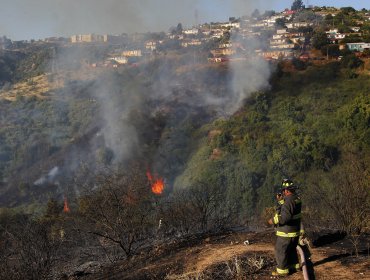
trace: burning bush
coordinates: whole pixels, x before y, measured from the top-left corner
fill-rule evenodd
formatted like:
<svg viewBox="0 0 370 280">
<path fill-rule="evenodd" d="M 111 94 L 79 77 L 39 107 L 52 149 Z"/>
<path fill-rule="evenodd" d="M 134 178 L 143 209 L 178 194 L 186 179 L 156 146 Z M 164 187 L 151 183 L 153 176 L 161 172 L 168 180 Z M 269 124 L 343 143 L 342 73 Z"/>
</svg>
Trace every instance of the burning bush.
<svg viewBox="0 0 370 280">
<path fill-rule="evenodd" d="M 153 235 L 156 222 L 154 198 L 147 181 L 142 171 L 137 168 L 133 168 L 124 174 L 117 172 L 107 175 L 100 175 L 97 179 L 97 190 L 89 193 L 80 199 L 80 210 L 84 218 L 88 223 L 88 232 L 106 241 L 106 244 L 119 246 L 122 250 L 127 258 L 129 258 L 150 241 L 150 237 Z"/>
</svg>

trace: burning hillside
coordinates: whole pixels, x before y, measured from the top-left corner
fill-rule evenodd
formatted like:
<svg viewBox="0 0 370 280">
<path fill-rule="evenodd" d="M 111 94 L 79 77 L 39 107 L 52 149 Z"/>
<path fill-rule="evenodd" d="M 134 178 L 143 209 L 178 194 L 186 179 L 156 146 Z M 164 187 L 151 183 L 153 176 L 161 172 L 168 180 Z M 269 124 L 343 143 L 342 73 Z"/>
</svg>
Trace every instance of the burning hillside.
<svg viewBox="0 0 370 280">
<path fill-rule="evenodd" d="M 146 175 L 151 186 L 151 189 L 153 193 L 158 195 L 162 194 L 165 186 L 163 178 L 158 177 L 158 175 L 153 176 L 150 172 L 149 169 L 146 173 Z"/>
</svg>

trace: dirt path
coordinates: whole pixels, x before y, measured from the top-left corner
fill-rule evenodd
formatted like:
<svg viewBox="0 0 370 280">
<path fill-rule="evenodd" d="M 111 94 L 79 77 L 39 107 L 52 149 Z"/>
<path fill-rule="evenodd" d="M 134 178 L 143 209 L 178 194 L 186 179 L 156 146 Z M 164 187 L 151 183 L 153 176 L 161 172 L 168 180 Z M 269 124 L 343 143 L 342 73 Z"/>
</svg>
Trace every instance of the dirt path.
<svg viewBox="0 0 370 280">
<path fill-rule="evenodd" d="M 333 279 L 337 280 L 348 279 L 354 280 L 361 279 L 370 279 L 370 259 L 368 256 L 367 261 L 358 264 L 354 263 L 344 266 L 340 260 L 343 254 L 335 254 L 329 253 L 324 249 L 319 248 L 312 250 L 312 260 L 314 264 L 316 278 L 320 280 L 329 280 Z M 300 274 L 298 278 L 292 274 L 291 279 L 304 279 Z"/>
<path fill-rule="evenodd" d="M 160 246 L 158 252 L 153 254 L 150 258 L 138 258 L 135 262 L 125 263 L 106 269 L 97 274 L 88 276 L 82 279 L 106 280 L 105 279 L 119 280 L 126 279 L 148 279 L 185 280 L 224 279 L 230 268 L 235 269 L 235 257 L 241 260 L 262 258 L 265 262 L 262 269 L 258 269 L 252 274 L 241 274 L 249 277 L 240 279 L 251 279 L 268 280 L 272 279 L 271 272 L 274 268 L 275 263 L 274 258 L 274 249 L 272 235 L 271 233 L 263 234 L 259 234 L 231 235 L 200 240 L 198 244 L 181 247 L 168 251 L 161 251 Z M 315 270 L 316 280 L 343 280 L 347 279 L 354 280 L 370 280 L 370 259 L 369 255 L 363 255 L 358 258 L 353 258 L 339 242 L 333 246 L 314 248 L 311 251 Z M 289 280 L 302 280 L 304 275 L 300 272 L 283 278 Z M 243 240 L 250 240 L 250 244 L 244 245 Z M 222 278 L 217 275 L 223 275 Z"/>
<path fill-rule="evenodd" d="M 190 273 L 200 272 L 206 268 L 214 264 L 229 261 L 238 256 L 251 252 L 256 254 L 257 257 L 261 252 L 273 255 L 273 246 L 270 244 L 262 243 L 249 245 L 239 244 L 232 244 L 228 245 L 222 244 L 209 244 L 202 246 L 201 250 L 196 250 L 193 252 L 199 252 L 192 254 L 187 260 L 185 272 Z M 355 263 L 344 266 L 339 260 L 345 255 L 329 253 L 324 249 L 318 248 L 312 250 L 312 260 L 314 264 L 316 279 L 321 280 L 329 280 L 333 279 L 337 280 L 348 279 L 354 280 L 361 279 L 370 279 L 370 257 L 367 261 L 357 264 Z M 302 273 L 297 273 L 286 278 L 286 279 L 293 280 L 303 279 Z"/>
<path fill-rule="evenodd" d="M 239 244 L 233 245 L 218 244 L 214 245 L 206 245 L 195 258 L 188 263 L 186 267 L 186 271 L 200 271 L 209 266 L 213 264 L 228 261 L 236 257 L 249 252 L 253 252 L 257 255 L 262 252 L 273 252 L 273 247 L 269 244 L 259 244 L 249 245 Z"/>
</svg>

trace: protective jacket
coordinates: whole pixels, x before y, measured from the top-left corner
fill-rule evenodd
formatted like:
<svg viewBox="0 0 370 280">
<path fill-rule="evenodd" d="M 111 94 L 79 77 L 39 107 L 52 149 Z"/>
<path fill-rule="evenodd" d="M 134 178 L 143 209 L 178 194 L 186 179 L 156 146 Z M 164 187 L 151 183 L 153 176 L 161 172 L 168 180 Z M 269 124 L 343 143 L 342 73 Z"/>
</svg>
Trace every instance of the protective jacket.
<svg viewBox="0 0 370 280">
<path fill-rule="evenodd" d="M 275 246 L 275 253 L 277 264 L 276 273 L 279 275 L 286 275 L 299 269 L 299 261 L 296 250 L 299 238 L 301 226 L 301 201 L 297 195 L 293 194 L 285 197 L 283 201 L 278 202 L 280 206 L 276 208 L 276 213 L 273 219 L 276 229 L 277 240 Z"/>
<path fill-rule="evenodd" d="M 284 197 L 284 202 L 281 206 L 280 211 L 277 211 L 273 219 L 274 223 L 277 228 L 276 235 L 282 237 L 296 237 L 300 235 L 301 215 L 301 199 L 295 194 Z"/>
</svg>

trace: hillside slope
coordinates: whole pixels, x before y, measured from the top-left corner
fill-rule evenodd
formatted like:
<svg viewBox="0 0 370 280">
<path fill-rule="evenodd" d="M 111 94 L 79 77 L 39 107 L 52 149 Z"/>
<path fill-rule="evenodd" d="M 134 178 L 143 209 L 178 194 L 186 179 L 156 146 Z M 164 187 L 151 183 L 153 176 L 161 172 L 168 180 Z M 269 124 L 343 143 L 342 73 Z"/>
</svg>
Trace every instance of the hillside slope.
<svg viewBox="0 0 370 280">
<path fill-rule="evenodd" d="M 199 280 L 208 279 L 271 279 L 270 273 L 274 268 L 274 239 L 272 231 L 264 231 L 257 233 L 233 233 L 193 238 L 179 243 L 169 244 L 160 244 L 153 250 L 134 258 L 130 263 L 126 261 L 93 274 L 79 277 L 75 276 L 71 279 L 113 279 L 147 279 L 186 280 L 195 279 Z M 357 258 L 352 257 L 349 241 L 345 239 L 330 244 L 326 244 L 311 249 L 316 279 L 370 279 L 370 261 L 365 242 L 362 247 L 362 254 Z M 285 278 L 292 280 L 304 279 L 300 272 Z M 243 243 L 247 240 L 248 244 Z"/>
</svg>

